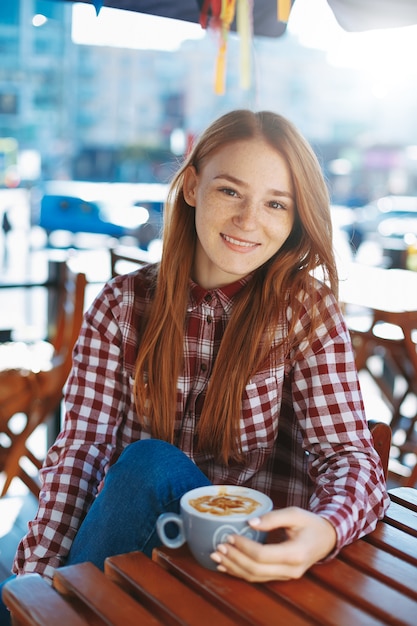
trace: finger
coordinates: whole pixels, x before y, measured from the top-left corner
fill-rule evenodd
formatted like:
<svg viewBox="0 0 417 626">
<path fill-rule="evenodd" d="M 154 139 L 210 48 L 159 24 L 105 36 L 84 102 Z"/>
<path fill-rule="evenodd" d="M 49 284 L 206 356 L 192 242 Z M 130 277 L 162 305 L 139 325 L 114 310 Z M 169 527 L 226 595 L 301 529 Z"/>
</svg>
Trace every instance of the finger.
<svg viewBox="0 0 417 626">
<path fill-rule="evenodd" d="M 235 546 L 227 544 L 221 544 L 216 552 L 211 555 L 212 559 L 217 563 L 217 569 L 222 572 L 247 580 L 249 582 L 265 582 L 275 580 L 288 580 L 294 577 L 294 573 L 290 572 L 288 567 L 275 563 L 259 563 L 251 559 L 246 555 L 238 550 Z"/>
<path fill-rule="evenodd" d="M 272 541 L 260 547 L 254 543 L 248 543 L 248 539 L 233 534 L 230 539 L 238 549 L 247 554 L 253 559 L 268 562 L 274 561 L 292 566 L 297 569 L 304 564 L 307 568 L 314 563 L 330 554 L 336 544 L 337 537 L 335 528 L 328 520 L 310 512 L 297 509 L 286 509 L 283 515 L 278 515 L 282 512 L 277 510 L 276 514 L 265 521 L 267 525 L 272 522 L 272 529 L 276 528 L 280 524 L 291 519 L 291 525 L 285 525 L 285 539 L 280 538 L 276 541 L 275 532 L 270 533 Z M 254 526 L 259 529 L 259 524 Z"/>
<path fill-rule="evenodd" d="M 300 511 L 300 509 L 296 507 L 288 507 L 283 509 L 277 509 L 265 514 L 260 517 L 256 517 L 249 520 L 248 524 L 253 528 L 264 531 L 268 531 L 279 528 L 288 528 L 297 526 L 302 522 L 302 518 L 307 511 Z"/>
<path fill-rule="evenodd" d="M 240 535 L 229 535 L 227 546 L 232 545 L 241 553 L 245 555 L 253 562 L 267 564 L 277 564 L 294 569 L 299 569 L 305 561 L 305 555 L 303 547 L 301 543 L 295 541 L 287 540 L 275 544 L 262 544 Z"/>
</svg>

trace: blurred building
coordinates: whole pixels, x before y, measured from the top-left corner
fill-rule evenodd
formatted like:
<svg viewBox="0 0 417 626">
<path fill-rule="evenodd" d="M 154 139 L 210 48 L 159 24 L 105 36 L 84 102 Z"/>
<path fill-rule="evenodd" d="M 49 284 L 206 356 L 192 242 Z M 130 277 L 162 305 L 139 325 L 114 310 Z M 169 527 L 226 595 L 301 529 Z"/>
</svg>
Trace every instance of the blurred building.
<svg viewBox="0 0 417 626">
<path fill-rule="evenodd" d="M 45 169 L 53 162 L 55 171 L 67 169 L 68 153 L 71 149 L 71 140 L 73 133 L 73 122 L 71 110 L 74 105 L 74 68 L 76 55 L 71 40 L 71 7 L 56 3 L 39 0 L 18 0 L 14 2 L 0 2 L 0 137 L 14 137 L 20 149 L 32 149 L 41 151 Z M 36 26 L 38 18 L 42 25 Z M 43 24 L 41 16 L 47 19 Z"/>
<path fill-rule="evenodd" d="M 179 154 L 189 139 L 221 113 L 236 107 L 272 109 L 290 118 L 314 145 L 337 197 L 342 200 L 355 189 L 380 189 L 383 194 L 394 186 L 400 192 L 417 192 L 417 134 L 417 126 L 414 120 L 417 103 L 416 76 L 409 73 L 407 86 L 378 99 L 373 96 L 367 75 L 352 68 L 334 66 L 327 62 L 325 52 L 304 47 L 289 33 L 278 39 L 258 38 L 252 43 L 252 84 L 248 90 L 240 87 L 240 43 L 237 37 L 229 37 L 226 93 L 220 97 L 214 93 L 214 70 L 218 44 L 216 37 L 209 35 L 198 41 L 186 40 L 176 52 L 78 45 L 71 41 L 72 4 L 45 0 L 17 0 L 13 2 L 0 2 L 0 185 L 5 183 L 1 178 L 3 140 L 12 138 L 18 147 L 18 153 L 40 153 L 43 178 L 80 178 L 96 180 L 166 181 Z"/>
<path fill-rule="evenodd" d="M 171 135 L 177 129 L 183 129 L 185 125 L 184 88 L 186 67 L 178 62 L 178 55 L 169 52 L 77 45 L 76 90 L 76 109 L 74 113 L 77 143 L 75 166 L 77 175 L 84 178 L 94 169 L 97 177 L 104 179 L 111 177 L 130 180 L 146 178 L 150 180 L 166 178 L 169 174 L 165 171 L 155 172 L 156 164 L 172 159 L 171 146 Z"/>
</svg>

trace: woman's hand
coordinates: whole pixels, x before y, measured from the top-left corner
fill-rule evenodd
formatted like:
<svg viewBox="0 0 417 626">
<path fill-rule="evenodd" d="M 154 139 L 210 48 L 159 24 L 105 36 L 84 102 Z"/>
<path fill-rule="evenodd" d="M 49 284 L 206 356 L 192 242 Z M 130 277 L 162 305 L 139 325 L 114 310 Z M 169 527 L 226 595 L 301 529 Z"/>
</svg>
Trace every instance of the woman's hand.
<svg viewBox="0 0 417 626">
<path fill-rule="evenodd" d="M 252 582 L 264 582 L 274 580 L 285 580 L 299 578 L 316 562 L 326 557 L 334 548 L 336 544 L 336 531 L 330 522 L 316 514 L 297 507 L 290 507 L 283 509 L 275 510 L 261 517 L 250 520 L 251 527 L 262 531 L 285 530 L 285 538 L 282 542 L 262 544 L 239 535 L 231 535 L 227 543 L 219 545 L 216 551 L 210 556 L 218 565 L 218 570 Z"/>
</svg>

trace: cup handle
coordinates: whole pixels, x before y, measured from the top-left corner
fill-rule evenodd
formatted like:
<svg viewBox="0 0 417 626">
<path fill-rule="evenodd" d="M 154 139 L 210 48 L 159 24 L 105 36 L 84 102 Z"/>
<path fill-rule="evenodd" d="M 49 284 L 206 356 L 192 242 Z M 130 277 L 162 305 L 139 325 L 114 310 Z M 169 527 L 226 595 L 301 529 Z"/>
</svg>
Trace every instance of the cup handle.
<svg viewBox="0 0 417 626">
<path fill-rule="evenodd" d="M 186 539 L 184 529 L 183 521 L 180 515 L 173 513 L 164 513 L 159 516 L 156 522 L 157 533 L 160 539 L 164 545 L 170 548 L 179 548 L 185 543 Z M 173 523 L 177 525 L 178 529 L 178 535 L 173 538 L 168 537 L 165 532 L 165 526 L 169 523 Z"/>
</svg>

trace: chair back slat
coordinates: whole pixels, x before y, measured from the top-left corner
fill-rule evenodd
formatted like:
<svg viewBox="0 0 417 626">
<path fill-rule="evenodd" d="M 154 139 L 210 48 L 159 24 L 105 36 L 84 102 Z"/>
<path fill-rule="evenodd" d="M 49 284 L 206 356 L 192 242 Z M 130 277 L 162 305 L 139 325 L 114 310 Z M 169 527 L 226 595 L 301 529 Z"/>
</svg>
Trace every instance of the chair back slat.
<svg viewBox="0 0 417 626">
<path fill-rule="evenodd" d="M 369 420 L 369 425 L 373 438 L 375 448 L 380 456 L 384 472 L 385 479 L 388 476 L 388 470 L 392 435 L 390 426 L 386 423 L 373 420 Z"/>
<path fill-rule="evenodd" d="M 150 262 L 149 254 L 145 251 L 138 248 L 123 246 L 110 249 L 110 269 L 112 277 L 130 272 L 147 264 Z"/>
<path fill-rule="evenodd" d="M 23 363 L 21 367 L 0 371 L 0 433 L 8 444 L 0 447 L 0 472 L 4 472 L 5 479 L 0 493 L 0 497 L 6 494 L 14 477 L 19 477 L 37 497 L 39 490 L 38 482 L 27 472 L 23 468 L 20 462 L 23 457 L 29 458 L 32 464 L 38 469 L 42 466 L 42 459 L 37 459 L 28 449 L 26 444 L 27 440 L 37 427 L 45 421 L 59 406 L 62 399 L 64 385 L 71 369 L 73 348 L 79 333 L 83 317 L 86 285 L 87 281 L 84 273 L 74 271 L 65 262 L 60 268 L 58 280 L 58 295 L 56 307 L 56 321 L 54 333 L 50 340 L 51 355 L 46 365 L 42 362 L 41 367 L 34 363 L 30 364 L 28 355 L 27 363 Z M 9 423 L 18 412 L 26 415 L 26 422 L 17 432 Z M 22 348 L 19 341 L 19 345 L 11 343 L 4 347 L 12 353 L 14 348 Z"/>
</svg>

